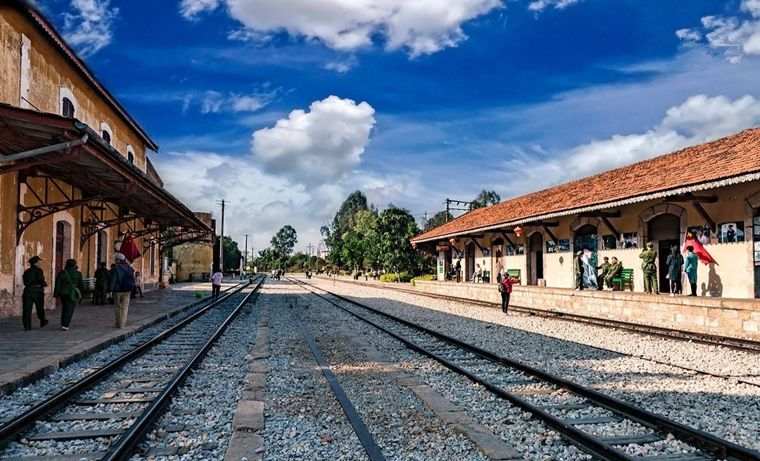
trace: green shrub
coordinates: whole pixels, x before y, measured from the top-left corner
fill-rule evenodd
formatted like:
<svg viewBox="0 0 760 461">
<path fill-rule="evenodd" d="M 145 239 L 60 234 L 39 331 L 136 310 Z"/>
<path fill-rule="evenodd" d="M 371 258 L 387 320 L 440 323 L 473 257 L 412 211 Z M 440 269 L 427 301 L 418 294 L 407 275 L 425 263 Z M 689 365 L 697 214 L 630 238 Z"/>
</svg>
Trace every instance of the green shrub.
<svg viewBox="0 0 760 461">
<path fill-rule="evenodd" d="M 403 272 L 399 274 L 391 273 L 384 274 L 380 276 L 380 282 L 399 282 L 406 283 L 410 282 L 413 278 L 411 274 Z"/>
<path fill-rule="evenodd" d="M 204 297 L 205 295 L 203 291 L 196 291 L 195 293 L 195 297 L 199 299 Z"/>
<path fill-rule="evenodd" d="M 427 275 L 423 275 L 415 277 L 414 277 L 413 281 L 436 281 L 438 276 L 430 274 L 425 274 Z"/>
</svg>

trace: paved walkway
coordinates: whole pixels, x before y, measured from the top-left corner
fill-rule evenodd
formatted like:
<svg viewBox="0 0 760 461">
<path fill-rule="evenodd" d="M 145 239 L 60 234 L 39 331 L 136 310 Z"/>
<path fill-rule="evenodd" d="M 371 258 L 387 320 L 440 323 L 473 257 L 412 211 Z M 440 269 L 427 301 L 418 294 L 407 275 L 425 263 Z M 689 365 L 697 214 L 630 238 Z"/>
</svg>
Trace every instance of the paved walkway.
<svg viewBox="0 0 760 461">
<path fill-rule="evenodd" d="M 127 337 L 191 305 L 206 301 L 195 298 L 196 291 L 204 291 L 207 298 L 210 294 L 210 283 L 183 283 L 170 285 L 167 289 L 146 292 L 143 298 L 132 299 L 129 307 L 128 324 L 123 330 L 114 327 L 114 305 L 92 306 L 87 299 L 75 311 L 69 331 L 62 331 L 60 327 L 61 308 L 45 312 L 50 324 L 41 329 L 35 312 L 33 315 L 33 330 L 24 332 L 20 316 L 0 318 L 0 395 L 7 393 L 74 361 Z M 225 282 L 222 290 L 233 286 L 236 282 Z"/>
</svg>

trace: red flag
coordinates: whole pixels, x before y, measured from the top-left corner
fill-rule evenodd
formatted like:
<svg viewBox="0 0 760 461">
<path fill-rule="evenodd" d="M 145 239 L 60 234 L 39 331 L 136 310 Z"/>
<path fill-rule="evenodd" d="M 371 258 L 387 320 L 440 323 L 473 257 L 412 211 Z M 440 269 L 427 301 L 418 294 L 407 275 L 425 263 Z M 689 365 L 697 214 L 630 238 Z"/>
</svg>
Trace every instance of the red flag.
<svg viewBox="0 0 760 461">
<path fill-rule="evenodd" d="M 137 258 L 141 256 L 139 251 L 137 245 L 131 235 L 127 235 L 122 242 L 119 250 L 126 258 L 130 263 L 134 261 Z"/>
<path fill-rule="evenodd" d="M 699 260 L 705 264 L 715 263 L 715 260 L 713 258 L 700 242 L 690 233 L 692 232 L 687 232 L 685 238 L 684 242 L 682 246 L 682 253 L 685 253 L 688 246 L 692 246 Z"/>
</svg>

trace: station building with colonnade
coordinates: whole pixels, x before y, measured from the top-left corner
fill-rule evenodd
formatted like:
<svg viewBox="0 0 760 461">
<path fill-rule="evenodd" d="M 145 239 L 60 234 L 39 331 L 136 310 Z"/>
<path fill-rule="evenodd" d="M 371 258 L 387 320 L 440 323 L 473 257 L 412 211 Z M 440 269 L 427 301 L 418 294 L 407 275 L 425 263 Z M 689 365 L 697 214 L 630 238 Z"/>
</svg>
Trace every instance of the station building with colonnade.
<svg viewBox="0 0 760 461">
<path fill-rule="evenodd" d="M 22 275 L 31 256 L 41 256 L 48 287 L 46 291 L 46 307 L 52 307 L 52 289 L 54 276 L 69 258 L 76 259 L 84 277 L 92 277 L 99 262 L 111 263 L 117 242 L 129 234 L 134 238 L 143 255 L 131 264 L 142 273 L 146 288 L 156 287 L 167 279 L 160 258 L 162 248 L 189 242 L 212 242 L 214 235 L 208 219 L 201 219 L 167 191 L 147 153 L 158 151 L 158 146 L 69 46 L 43 14 L 28 1 L 8 0 L 0 4 L 0 131 L 0 305 L 0 315 L 20 314 L 20 298 L 23 290 Z"/>
<path fill-rule="evenodd" d="M 438 255 L 437 276 L 439 281 L 446 280 L 456 262 L 461 264 L 463 281 L 471 281 L 477 264 L 484 270 L 484 281 L 495 283 L 497 270 L 519 269 L 521 284 L 558 288 L 574 288 L 574 254 L 583 249 L 591 250 L 591 264 L 600 264 L 603 257 L 617 257 L 625 268 L 633 268 L 633 292 L 643 290 L 640 254 L 646 243 L 653 242 L 658 255 L 658 279 L 661 293 L 669 293 L 666 260 L 673 244 L 680 249 L 688 231 L 700 241 L 717 263 L 706 265 L 698 264 L 698 295 L 708 297 L 751 299 L 760 297 L 760 128 L 755 128 L 668 154 L 508 200 L 492 206 L 474 210 L 413 238 L 412 243 L 416 248 Z"/>
</svg>

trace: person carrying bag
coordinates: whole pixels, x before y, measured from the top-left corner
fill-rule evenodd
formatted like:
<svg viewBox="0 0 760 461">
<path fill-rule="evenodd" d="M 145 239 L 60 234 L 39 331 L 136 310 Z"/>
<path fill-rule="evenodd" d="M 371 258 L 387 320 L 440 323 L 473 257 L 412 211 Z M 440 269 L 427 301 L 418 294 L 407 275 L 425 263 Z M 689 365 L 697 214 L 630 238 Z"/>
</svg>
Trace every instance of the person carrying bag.
<svg viewBox="0 0 760 461">
<path fill-rule="evenodd" d="M 82 299 L 82 292 L 84 289 L 83 281 L 81 273 L 77 269 L 77 263 L 73 258 L 66 261 L 66 267 L 57 275 L 54 290 L 54 297 L 59 298 L 61 302 L 62 306 L 61 322 L 62 330 L 68 331 L 76 307 Z"/>
</svg>

